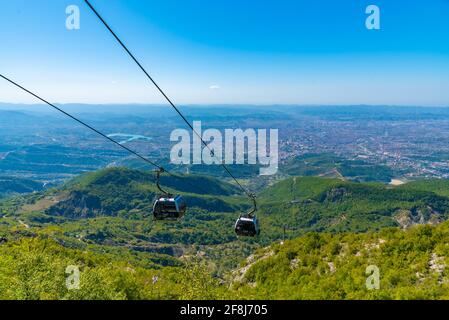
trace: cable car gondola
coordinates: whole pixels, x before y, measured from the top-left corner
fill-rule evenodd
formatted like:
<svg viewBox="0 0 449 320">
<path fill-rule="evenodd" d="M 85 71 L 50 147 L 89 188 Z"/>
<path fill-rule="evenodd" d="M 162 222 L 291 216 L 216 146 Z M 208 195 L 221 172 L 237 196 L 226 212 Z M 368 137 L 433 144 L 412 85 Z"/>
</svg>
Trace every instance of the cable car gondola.
<svg viewBox="0 0 449 320">
<path fill-rule="evenodd" d="M 238 236 L 254 237 L 260 235 L 260 228 L 258 220 L 255 214 L 254 214 L 257 210 L 256 200 L 254 195 L 252 195 L 252 199 L 254 203 L 253 209 L 249 212 L 245 214 L 240 216 L 237 220 L 235 224 L 235 231 Z"/>
<path fill-rule="evenodd" d="M 250 216 L 244 215 L 239 218 L 236 222 L 235 227 L 235 231 L 238 236 L 242 236 L 253 237 L 258 236 L 260 233 L 260 229 L 257 217 L 255 216 Z"/>
<path fill-rule="evenodd" d="M 166 195 L 158 198 L 154 203 L 153 208 L 153 215 L 156 220 L 177 220 L 183 217 L 185 213 L 186 209 L 186 205 L 184 200 L 181 195 L 171 196 L 173 195 Z"/>
<path fill-rule="evenodd" d="M 153 205 L 153 214 L 154 220 L 177 220 L 183 217 L 186 211 L 186 204 L 183 197 L 180 195 L 173 195 L 168 193 L 161 188 L 159 183 L 161 170 L 158 170 L 156 184 L 162 195 L 158 196 Z"/>
</svg>

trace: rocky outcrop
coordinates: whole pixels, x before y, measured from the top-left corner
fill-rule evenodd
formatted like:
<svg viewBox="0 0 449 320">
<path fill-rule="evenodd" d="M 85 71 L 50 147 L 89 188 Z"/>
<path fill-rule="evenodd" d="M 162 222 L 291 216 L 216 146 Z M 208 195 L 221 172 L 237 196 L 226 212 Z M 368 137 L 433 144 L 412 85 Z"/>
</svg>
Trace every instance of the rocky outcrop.
<svg viewBox="0 0 449 320">
<path fill-rule="evenodd" d="M 102 206 L 100 198 L 80 191 L 74 191 L 69 194 L 68 198 L 60 202 L 46 210 L 46 213 L 50 215 L 62 216 L 70 218 L 87 218 L 96 216 L 102 214 Z"/>
</svg>

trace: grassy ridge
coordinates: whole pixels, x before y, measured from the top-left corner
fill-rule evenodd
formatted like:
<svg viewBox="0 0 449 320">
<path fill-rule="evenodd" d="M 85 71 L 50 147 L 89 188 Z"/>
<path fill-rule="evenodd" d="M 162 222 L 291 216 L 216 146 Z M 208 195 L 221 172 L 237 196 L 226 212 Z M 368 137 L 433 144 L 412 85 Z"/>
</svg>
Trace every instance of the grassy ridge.
<svg viewBox="0 0 449 320">
<path fill-rule="evenodd" d="M 81 218 L 101 216 L 128 216 L 132 214 L 148 215 L 152 210 L 153 201 L 159 192 L 155 184 L 155 177 L 153 173 L 121 168 L 111 168 L 83 176 L 68 184 L 64 190 L 69 194 L 65 199 L 47 210 L 48 215 L 60 215 L 71 218 Z M 228 196 L 236 193 L 236 188 L 228 183 L 209 177 L 192 175 L 194 176 L 181 176 L 173 177 L 164 175 L 161 179 L 161 184 L 166 191 L 173 193 L 182 193 L 191 207 L 212 211 L 234 212 L 239 209 L 238 196 L 236 200 Z"/>
</svg>

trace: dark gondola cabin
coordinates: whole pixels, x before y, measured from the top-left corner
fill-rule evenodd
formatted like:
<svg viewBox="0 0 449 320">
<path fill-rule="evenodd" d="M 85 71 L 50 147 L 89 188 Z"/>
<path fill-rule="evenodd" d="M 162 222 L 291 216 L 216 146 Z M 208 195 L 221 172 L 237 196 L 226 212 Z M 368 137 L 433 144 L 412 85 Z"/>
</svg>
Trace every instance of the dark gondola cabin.
<svg viewBox="0 0 449 320">
<path fill-rule="evenodd" d="M 186 204 L 182 196 L 180 195 L 173 196 L 169 195 L 164 196 L 160 197 L 154 202 L 153 209 L 153 215 L 155 220 L 177 220 L 183 217 L 186 211 Z"/>
<path fill-rule="evenodd" d="M 238 236 L 245 236 L 252 237 L 257 236 L 260 234 L 260 230 L 259 223 L 256 216 L 241 216 L 236 222 L 235 227 L 235 231 Z"/>
</svg>

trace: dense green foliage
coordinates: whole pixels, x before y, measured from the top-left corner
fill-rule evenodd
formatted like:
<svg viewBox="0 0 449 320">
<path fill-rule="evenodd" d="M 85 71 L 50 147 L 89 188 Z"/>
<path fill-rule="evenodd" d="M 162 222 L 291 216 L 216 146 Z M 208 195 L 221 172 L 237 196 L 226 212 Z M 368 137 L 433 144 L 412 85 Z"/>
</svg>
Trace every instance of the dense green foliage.
<svg viewBox="0 0 449 320">
<path fill-rule="evenodd" d="M 449 223 L 446 222 L 438 226 L 418 226 L 406 231 L 395 229 L 386 229 L 378 233 L 358 234 L 328 234 L 310 233 L 306 236 L 261 250 L 252 259 L 257 261 L 251 264 L 242 281 L 235 284 L 235 290 L 252 298 L 275 299 L 449 299 L 449 274 L 446 267 L 449 261 Z M 367 267 L 374 265 L 379 269 L 380 288 L 372 290 L 366 287 L 366 282 L 372 271 L 367 272 Z"/>
<path fill-rule="evenodd" d="M 198 257 L 183 260 L 183 267 L 144 268 L 139 262 L 129 260 L 126 255 L 69 249 L 45 237 L 24 238 L 0 244 L 0 298 L 5 299 L 225 299 L 426 299 L 449 299 L 448 275 L 446 266 L 449 261 L 449 222 L 436 226 L 418 226 L 406 231 L 395 229 L 386 229 L 378 233 L 356 234 L 343 234 L 311 233 L 299 238 L 258 250 L 239 270 L 229 273 L 226 282 L 212 277 L 213 267 Z M 366 287 L 366 281 L 370 273 L 366 273 L 367 266 L 376 265 L 380 271 L 380 290 L 371 290 Z M 68 290 L 66 282 L 70 275 L 66 271 L 67 266 L 78 266 L 80 271 L 80 289 Z"/>
<path fill-rule="evenodd" d="M 444 196 L 449 197 L 449 180 L 440 179 L 442 180 L 440 180 L 434 179 L 430 180 L 424 180 L 414 181 L 401 186 L 402 189 L 412 190 L 427 191 L 435 193 L 441 196 Z"/>
<path fill-rule="evenodd" d="M 447 224 L 434 227 L 412 227 L 421 224 L 437 225 L 449 217 L 449 182 L 444 180 L 416 181 L 396 188 L 378 183 L 363 183 L 313 177 L 300 177 L 285 179 L 263 190 L 259 195 L 259 217 L 262 229 L 261 237 L 253 239 L 238 239 L 233 230 L 235 219 L 251 205 L 233 185 L 218 179 L 195 175 L 162 178 L 162 185 L 171 192 L 185 194 L 189 208 L 186 216 L 179 222 L 153 222 L 151 215 L 152 202 L 157 193 L 153 173 L 121 168 L 111 168 L 79 177 L 60 188 L 0 201 L 0 291 L 6 299 L 123 299 L 248 298 L 374 298 L 446 298 L 443 270 L 436 277 L 428 269 L 433 253 L 439 266 L 446 257 L 445 247 Z M 373 292 L 364 290 L 365 269 L 367 263 L 379 265 L 383 274 L 382 290 Z M 65 268 L 69 265 L 79 265 L 85 287 L 71 292 L 65 288 Z M 248 270 L 235 271 L 254 251 Z M 413 266 L 419 274 L 419 287 L 413 276 L 404 276 Z M 299 238 L 279 245 L 285 226 L 287 239 Z M 336 272 L 330 272 L 329 262 L 333 264 Z M 160 279 L 153 285 L 154 275 Z"/>
<path fill-rule="evenodd" d="M 265 221 L 273 227 L 277 226 L 279 231 L 285 223 L 292 229 L 293 235 L 298 235 L 306 231 L 320 231 L 341 232 L 348 231 L 363 232 L 377 230 L 386 227 L 402 226 L 407 227 L 419 223 L 436 223 L 446 220 L 449 214 L 449 198 L 437 193 L 432 192 L 429 188 L 422 190 L 418 188 L 392 187 L 377 183 L 360 183 L 343 181 L 335 179 L 327 179 L 311 177 L 286 179 L 263 191 L 260 196 L 262 210 L 267 216 Z"/>
<path fill-rule="evenodd" d="M 131 264 L 124 255 L 120 260 L 110 254 L 97 254 L 92 252 L 67 249 L 51 240 L 38 238 L 25 238 L 17 241 L 0 244 L 0 299 L 103 299 L 113 300 L 120 299 L 203 299 L 219 297 L 224 288 L 219 287 L 218 281 L 210 276 L 206 266 L 199 263 L 186 262 L 189 268 L 171 267 L 160 269 L 149 269 Z M 72 269 L 66 269 L 71 266 L 79 267 L 79 288 L 67 287 L 67 281 L 71 284 Z"/>
</svg>

